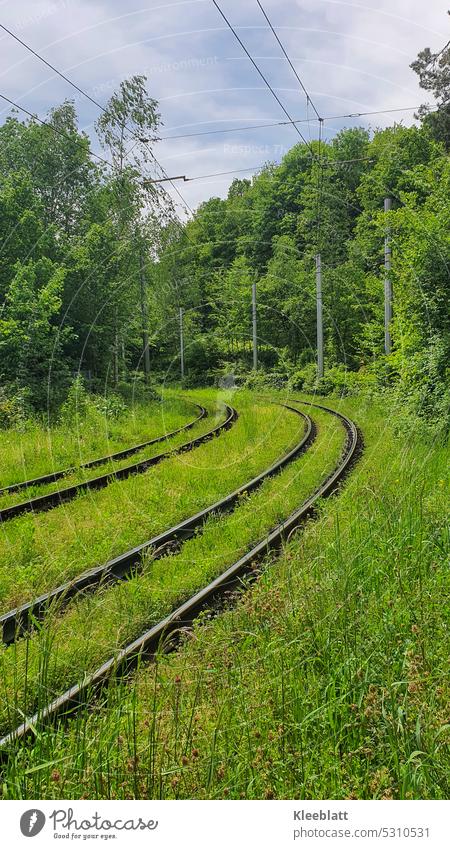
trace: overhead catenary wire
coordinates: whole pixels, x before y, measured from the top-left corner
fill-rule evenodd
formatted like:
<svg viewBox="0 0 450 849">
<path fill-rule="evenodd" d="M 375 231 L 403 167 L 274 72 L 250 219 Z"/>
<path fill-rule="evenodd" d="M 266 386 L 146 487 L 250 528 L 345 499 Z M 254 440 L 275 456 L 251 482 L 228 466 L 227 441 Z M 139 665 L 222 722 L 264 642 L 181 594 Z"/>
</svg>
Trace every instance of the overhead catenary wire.
<svg viewBox="0 0 450 849">
<path fill-rule="evenodd" d="M 212 177 L 221 176 L 252 171 L 259 170 L 262 166 L 260 165 L 256 165 L 254 166 L 250 166 L 245 168 L 228 170 L 226 171 L 217 172 L 204 175 L 198 175 L 191 177 L 186 177 L 186 181 L 189 182 L 202 179 L 206 179 Z"/>
<path fill-rule="evenodd" d="M 283 53 L 302 89 L 307 99 L 307 102 L 310 103 L 316 115 L 317 119 L 321 120 L 321 116 L 318 111 L 312 99 L 298 73 L 277 33 L 273 25 L 260 0 L 256 1 L 267 22 Z"/>
<path fill-rule="evenodd" d="M 48 127 L 57 134 L 70 140 L 73 140 L 73 136 L 46 120 L 39 117 L 37 114 L 33 113 L 24 107 L 9 98 L 5 94 L 0 93 L 1 98 L 15 108 L 21 111 L 32 119 L 37 121 L 39 123 Z M 90 155 L 96 158 L 109 167 L 113 168 L 112 163 L 93 151 L 89 146 L 88 148 Z M 76 138 L 81 141 L 81 136 Z"/>
<path fill-rule="evenodd" d="M 269 122 L 258 124 L 211 130 L 163 136 L 161 136 L 154 141 L 163 141 L 174 140 L 220 134 L 224 134 L 270 128 L 281 126 L 289 126 L 290 124 L 309 123 L 311 118 L 300 118 L 289 121 L 283 121 Z M 399 107 L 390 109 L 361 112 L 330 116 L 326 116 L 322 118 L 324 122 L 341 119 L 362 117 L 371 115 L 384 114 L 396 112 L 410 111 L 414 111 L 418 109 L 419 105 L 409 107 Z"/>
<path fill-rule="evenodd" d="M 0 23 L 0 29 L 4 30 L 7 34 L 15 40 L 50 69 L 59 76 L 82 95 L 90 101 L 103 112 L 106 112 L 105 108 L 96 100 L 62 72 L 18 36 L 4 25 Z"/>
<path fill-rule="evenodd" d="M 34 49 L 11 30 L 4 25 L 0 23 L 0 29 L 2 29 L 11 37 L 24 47 L 28 51 L 88 100 L 104 113 L 107 113 L 107 109 L 87 92 L 54 65 L 44 58 L 39 52 Z M 178 187 L 171 183 L 172 186 L 179 196 L 184 206 L 193 214 L 193 211 L 179 190 Z M 163 174 L 167 179 L 167 173 L 152 151 L 149 149 L 150 155 L 156 165 Z M 140 141 L 140 135 L 126 124 L 125 127 L 132 136 Z"/>
<path fill-rule="evenodd" d="M 179 180 L 186 182 L 190 182 L 215 177 L 253 171 L 257 171 L 264 167 L 260 164 L 238 169 L 233 169 L 205 174 L 189 177 L 185 175 L 175 176 L 166 179 Z M 335 160 L 327 159 L 317 156 L 316 159 L 317 164 L 322 166 L 337 167 L 358 162 L 375 162 L 375 158 L 364 157 L 342 160 Z M 160 182 L 157 180 L 146 180 L 145 183 Z M 321 135 L 319 141 L 323 141 Z M 281 163 L 274 163 L 273 164 L 278 165 Z"/>
<path fill-rule="evenodd" d="M 212 0 L 223 19 L 253 65 L 269 90 L 281 108 L 300 137 L 311 153 L 314 158 L 315 155 L 310 144 L 303 135 L 292 118 L 288 111 L 268 80 L 243 42 L 235 29 L 218 4 L 217 0 Z"/>
<path fill-rule="evenodd" d="M 315 159 L 314 150 L 299 130 L 296 124 L 306 122 L 310 119 L 292 119 L 282 102 L 230 23 L 215 0 L 212 1 L 229 27 L 265 83 L 287 116 L 288 121 L 283 121 L 253 126 L 242 127 L 163 137 L 154 140 L 144 139 L 133 129 L 125 125 L 126 128 L 135 139 L 147 143 L 151 141 L 166 140 L 173 138 L 185 138 L 197 136 L 250 130 L 275 126 L 284 126 L 293 125 Z M 0 28 L 71 86 L 103 112 L 108 110 L 101 104 L 80 86 L 46 59 L 5 25 L 0 24 Z M 377 114 L 383 114 L 400 111 L 413 111 L 418 106 L 350 113 L 322 118 L 323 121 L 360 117 Z M 152 150 L 149 150 L 153 162 L 164 176 L 164 182 L 169 182 L 179 197 L 185 209 L 194 214 L 192 209 L 178 188 L 172 181 Z M 40 123 L 50 127 L 53 131 L 71 138 L 68 134 L 53 125 L 10 99 L 5 95 L 0 95 L 8 103 Z M 257 1 L 304 91 L 310 103 L 318 114 L 310 97 L 302 83 L 267 16 L 259 0 Z M 89 151 L 91 155 L 111 168 L 114 166 L 109 161 L 97 154 L 89 147 Z M 240 170 L 253 170 L 262 166 L 255 166 L 255 168 L 239 169 L 228 173 L 236 173 Z M 204 177 L 196 176 L 189 180 L 201 179 Z M 217 172 L 218 176 L 227 172 Z M 132 147 L 126 155 L 131 152 Z"/>
</svg>

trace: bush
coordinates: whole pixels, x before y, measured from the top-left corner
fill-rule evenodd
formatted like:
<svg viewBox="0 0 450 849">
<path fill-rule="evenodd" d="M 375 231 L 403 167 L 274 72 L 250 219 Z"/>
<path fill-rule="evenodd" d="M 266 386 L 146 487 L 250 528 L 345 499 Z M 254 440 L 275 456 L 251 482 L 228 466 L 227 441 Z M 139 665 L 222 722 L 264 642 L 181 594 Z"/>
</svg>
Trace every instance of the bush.
<svg viewBox="0 0 450 849">
<path fill-rule="evenodd" d="M 93 396 L 91 400 L 92 406 L 103 416 L 109 419 L 116 419 L 125 413 L 127 406 L 122 398 L 116 394 L 112 393 L 104 396 Z"/>
<path fill-rule="evenodd" d="M 305 366 L 292 372 L 289 379 L 289 385 L 291 389 L 299 391 L 314 391 L 314 386 L 316 382 L 317 370 L 315 363 L 307 363 Z"/>
<path fill-rule="evenodd" d="M 31 410 L 28 401 L 28 394 L 26 389 L 21 388 L 19 389 L 6 386 L 0 386 L 0 429 L 6 429 L 13 427 L 23 430 L 31 414 Z"/>
<path fill-rule="evenodd" d="M 362 393 L 372 393 L 376 390 L 379 383 L 376 373 L 371 369 L 362 369 L 358 372 L 350 371 L 341 366 L 334 366 L 326 371 L 321 379 L 317 378 L 317 365 L 311 362 L 292 373 L 289 380 L 289 386 L 293 390 L 322 395 L 336 395 L 340 397 Z"/>
<path fill-rule="evenodd" d="M 398 402 L 403 404 L 407 430 L 411 425 L 411 418 L 413 418 L 416 426 L 420 426 L 424 434 L 448 434 L 450 430 L 450 369 L 448 365 L 450 356 L 449 343 L 444 339 L 437 337 L 432 337 L 427 348 L 417 352 L 401 363 L 400 376 L 396 389 L 396 395 Z"/>
<path fill-rule="evenodd" d="M 144 374 L 140 371 L 133 371 L 129 381 L 119 381 L 116 390 L 117 394 L 128 404 L 139 400 L 149 401 L 154 400 L 161 400 L 160 393 L 156 390 L 155 385 L 163 382 L 163 375 L 153 373 L 150 375 L 151 383 L 146 384 Z"/>
<path fill-rule="evenodd" d="M 204 335 L 195 339 L 186 352 L 185 361 L 185 377 L 182 384 L 184 388 L 193 388 L 201 386 L 209 386 L 214 385 L 215 377 L 220 365 L 220 352 L 216 341 L 212 336 Z"/>
<path fill-rule="evenodd" d="M 249 373 L 243 384 L 245 388 L 255 390 L 280 390 L 284 388 L 288 385 L 287 377 L 284 373 L 275 371 L 267 372 L 260 370 Z"/>
<path fill-rule="evenodd" d="M 66 400 L 62 405 L 60 411 L 60 422 L 64 425 L 72 426 L 75 421 L 86 418 L 88 407 L 88 393 L 85 384 L 84 379 L 81 375 L 77 375 L 70 386 L 68 392 Z"/>
</svg>

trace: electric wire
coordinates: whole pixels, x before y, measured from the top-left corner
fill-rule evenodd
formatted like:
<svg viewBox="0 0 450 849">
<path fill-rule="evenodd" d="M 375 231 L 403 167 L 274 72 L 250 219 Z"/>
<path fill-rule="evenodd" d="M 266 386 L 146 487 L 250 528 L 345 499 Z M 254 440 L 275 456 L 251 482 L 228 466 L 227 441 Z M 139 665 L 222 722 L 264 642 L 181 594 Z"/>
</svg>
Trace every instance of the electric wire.
<svg viewBox="0 0 450 849">
<path fill-rule="evenodd" d="M 107 113 L 107 109 L 70 78 L 42 56 L 39 52 L 35 50 L 12 31 L 4 25 L 0 23 L 0 29 L 2 29 L 11 37 L 24 47 L 28 51 L 77 91 L 86 98 L 105 114 Z M 167 174 L 163 167 L 149 147 L 149 153 L 155 164 L 167 179 Z M 177 186 L 171 184 L 174 189 L 177 193 L 185 206 L 193 215 L 193 211 L 179 190 Z M 134 138 L 139 138 L 138 134 L 125 123 L 126 128 Z"/>
<path fill-rule="evenodd" d="M 0 92 L 0 97 L 11 105 L 42 125 L 44 125 L 48 127 L 57 134 L 62 136 L 72 141 L 74 140 L 73 136 L 46 120 L 40 118 L 37 114 L 33 113 L 24 107 L 15 102 Z M 96 153 L 89 147 L 88 148 L 90 155 L 96 158 L 109 167 L 113 168 L 112 163 Z M 77 136 L 76 140 L 81 142 L 81 138 Z"/>
<path fill-rule="evenodd" d="M 205 131 L 164 136 L 160 136 L 156 141 L 176 140 L 181 139 L 198 137 L 210 135 L 249 131 L 250 130 L 271 128 L 279 126 L 289 126 L 290 124 L 309 123 L 311 118 L 302 118 L 289 121 L 279 121 L 261 124 L 255 124 L 243 126 Z M 372 115 L 406 111 L 414 111 L 420 107 L 418 105 L 413 107 L 399 107 L 390 109 L 361 112 L 322 117 L 324 122 L 334 120 L 367 116 Z"/>
<path fill-rule="evenodd" d="M 288 111 L 264 74 L 232 25 L 218 4 L 217 0 L 212 0 L 223 19 L 253 65 L 269 90 L 279 105 L 302 140 L 309 149 L 314 158 L 314 152 L 310 145 L 297 126 Z"/>
<path fill-rule="evenodd" d="M 313 101 L 301 79 L 286 50 L 277 33 L 273 25 L 260 0 L 256 1 L 267 22 L 283 53 L 300 85 L 307 99 L 316 114 L 318 120 L 321 120 L 321 116 L 318 111 Z"/>
</svg>

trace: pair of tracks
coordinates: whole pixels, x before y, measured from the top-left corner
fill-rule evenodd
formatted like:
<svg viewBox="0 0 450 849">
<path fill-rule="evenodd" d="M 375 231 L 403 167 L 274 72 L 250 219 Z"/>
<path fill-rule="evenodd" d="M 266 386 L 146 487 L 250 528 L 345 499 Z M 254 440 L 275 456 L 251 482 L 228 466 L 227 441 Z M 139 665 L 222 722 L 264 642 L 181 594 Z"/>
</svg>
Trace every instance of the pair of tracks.
<svg viewBox="0 0 450 849">
<path fill-rule="evenodd" d="M 162 644 L 167 651 L 175 645 L 174 634 L 191 625 L 200 612 L 218 601 L 245 576 L 254 574 L 254 567 L 270 553 L 278 551 L 295 530 L 313 515 L 318 501 L 334 492 L 348 473 L 362 449 L 362 439 L 355 424 L 341 413 L 321 405 L 307 404 L 336 416 L 342 423 L 346 432 L 346 439 L 341 458 L 331 475 L 287 519 L 279 524 L 261 541 L 205 587 L 85 678 L 83 682 L 72 687 L 0 740 L 0 757 L 8 756 L 14 746 L 25 738 L 36 735 L 36 729 L 90 702 L 112 676 L 124 676 L 137 666 L 141 658 L 153 656 Z M 81 590 L 93 589 L 105 580 L 117 580 L 125 577 L 141 562 L 142 554 L 149 550 L 154 558 L 164 556 L 170 546 L 181 543 L 203 525 L 209 516 L 226 512 L 234 507 L 243 493 L 253 491 L 268 477 L 275 474 L 306 449 L 315 437 L 315 426 L 309 416 L 288 405 L 282 405 L 306 419 L 306 431 L 301 441 L 267 470 L 225 498 L 159 536 L 99 568 L 86 573 L 70 584 L 63 585 L 50 593 L 2 617 L 4 639 L 9 643 L 22 634 L 49 610 L 49 605 L 63 603 Z"/>
<path fill-rule="evenodd" d="M 220 430 L 227 427 L 227 421 L 223 425 L 177 448 L 140 461 L 79 483 L 0 509 L 0 524 L 28 512 L 36 513 L 52 509 L 71 500 L 83 492 L 105 488 L 112 480 L 123 480 L 135 474 L 144 473 L 150 468 L 168 457 L 191 450 L 215 435 Z M 94 468 L 110 462 L 119 461 L 139 452 L 146 448 L 170 439 L 181 433 L 192 429 L 197 423 L 208 415 L 207 410 L 199 404 L 193 404 L 199 412 L 197 416 L 185 425 L 171 432 L 113 454 L 84 463 L 77 467 L 71 467 L 29 480 L 17 483 L 0 489 L 0 496 L 10 494 L 55 482 L 78 470 Z"/>
</svg>

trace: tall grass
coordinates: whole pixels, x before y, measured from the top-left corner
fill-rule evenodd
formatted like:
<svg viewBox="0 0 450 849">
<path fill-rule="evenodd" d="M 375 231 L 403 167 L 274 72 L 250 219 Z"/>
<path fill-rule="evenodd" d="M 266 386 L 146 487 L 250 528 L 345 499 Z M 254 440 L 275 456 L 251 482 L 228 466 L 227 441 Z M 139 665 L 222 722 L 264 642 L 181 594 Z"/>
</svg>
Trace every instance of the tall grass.
<svg viewBox="0 0 450 849">
<path fill-rule="evenodd" d="M 83 415 L 74 415 L 57 425 L 46 427 L 36 421 L 29 421 L 25 427 L 0 430 L 0 488 L 85 462 L 114 453 L 129 446 L 148 440 L 180 427 L 195 417 L 195 409 L 192 404 L 181 398 L 169 396 L 161 402 L 153 401 L 136 403 L 133 407 L 120 410 L 116 417 L 99 410 L 92 404 L 88 405 Z M 2 503 L 12 503 L 2 499 Z"/>
<path fill-rule="evenodd" d="M 7 649 L 0 650 L 0 672 L 2 684 L 2 704 L 0 708 L 0 732 L 20 722 L 21 718 L 52 699 L 55 694 L 82 679 L 85 672 L 93 669 L 129 641 L 158 621 L 180 603 L 206 584 L 287 516 L 327 475 L 336 464 L 344 441 L 344 431 L 338 422 L 326 413 L 318 412 L 316 418 L 320 429 L 317 441 L 305 456 L 299 458 L 275 478 L 266 480 L 259 490 L 242 500 L 237 510 L 229 516 L 212 518 L 207 524 L 203 533 L 187 542 L 180 553 L 155 562 L 147 562 L 145 570 L 123 584 L 104 588 L 93 596 L 78 599 L 64 615 L 58 617 L 56 608 L 46 619 L 44 627 L 27 642 L 21 641 Z"/>
<path fill-rule="evenodd" d="M 88 567 L 103 563 L 110 558 L 148 539 L 217 499 L 264 468 L 298 440 L 303 428 L 302 420 L 293 413 L 269 403 L 260 403 L 243 392 L 235 402 L 242 414 L 233 428 L 189 453 L 175 456 L 144 474 L 110 484 L 106 489 L 86 493 L 69 503 L 46 513 L 24 515 L 4 524 L 0 530 L 0 610 L 5 611 L 79 574 Z M 214 416 L 196 426 L 195 435 L 214 425 Z M 213 413 L 215 394 L 206 392 L 205 396 Z M 217 420 L 223 419 L 223 408 L 218 405 Z"/>
<path fill-rule="evenodd" d="M 408 441 L 396 436 L 395 414 L 385 420 L 380 407 L 351 399 L 341 406 L 363 428 L 366 451 L 340 495 L 324 503 L 320 517 L 287 545 L 282 557 L 268 563 L 259 580 L 227 611 L 213 620 L 205 616 L 177 653 L 143 665 L 131 681 L 111 685 L 98 709 L 81 712 L 64 727 L 40 732 L 34 743 L 22 746 L 9 763 L 2 780 L 6 798 L 390 798 L 448 798 L 448 617 L 447 613 L 449 541 L 445 475 L 448 447 L 426 445 L 411 432 Z"/>
</svg>

